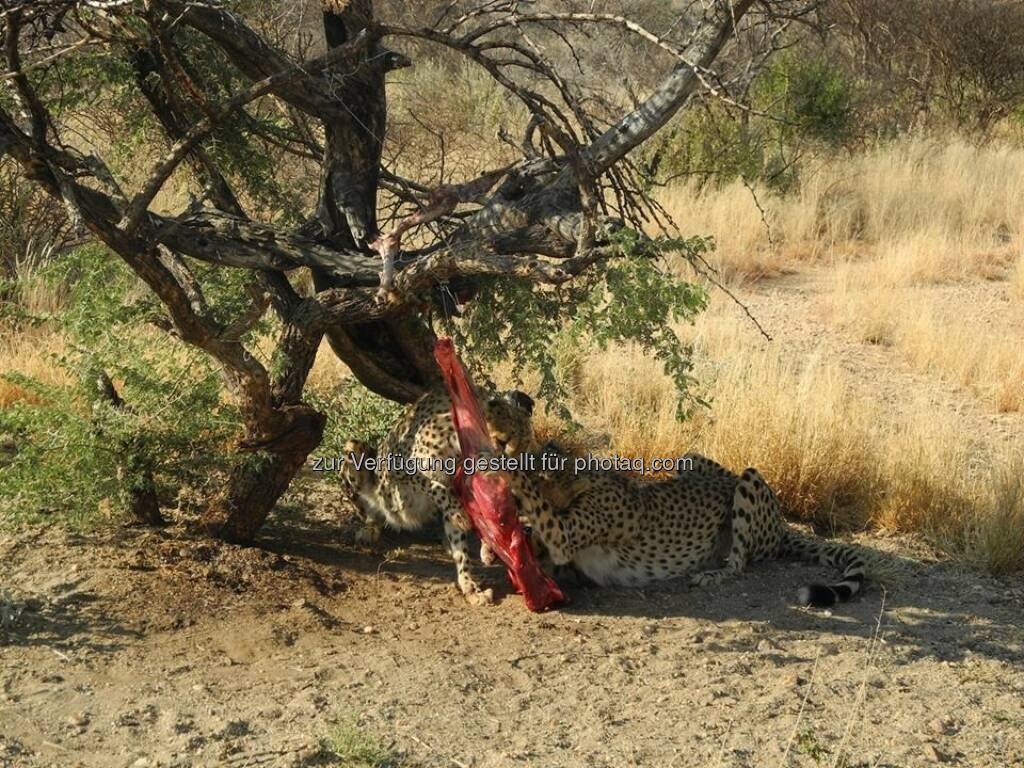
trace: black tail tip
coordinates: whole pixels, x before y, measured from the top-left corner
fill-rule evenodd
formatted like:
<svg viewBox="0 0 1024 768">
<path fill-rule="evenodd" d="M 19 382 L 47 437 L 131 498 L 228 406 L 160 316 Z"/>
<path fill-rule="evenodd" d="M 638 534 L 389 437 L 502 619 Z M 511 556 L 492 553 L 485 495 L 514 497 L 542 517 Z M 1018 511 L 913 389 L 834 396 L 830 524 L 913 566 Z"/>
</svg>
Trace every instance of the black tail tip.
<svg viewBox="0 0 1024 768">
<path fill-rule="evenodd" d="M 797 593 L 797 602 L 801 605 L 806 607 L 821 608 L 831 607 L 838 602 L 838 596 L 834 590 L 827 586 L 819 584 L 811 584 L 800 588 Z"/>
</svg>

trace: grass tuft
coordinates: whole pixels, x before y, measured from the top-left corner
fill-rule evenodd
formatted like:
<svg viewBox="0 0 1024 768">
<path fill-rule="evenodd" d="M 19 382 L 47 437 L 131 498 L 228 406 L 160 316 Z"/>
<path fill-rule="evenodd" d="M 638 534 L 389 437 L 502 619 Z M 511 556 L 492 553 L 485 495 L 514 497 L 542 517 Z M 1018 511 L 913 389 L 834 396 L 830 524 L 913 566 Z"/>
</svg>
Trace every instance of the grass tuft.
<svg viewBox="0 0 1024 768">
<path fill-rule="evenodd" d="M 324 742 L 324 750 L 337 761 L 333 763 L 340 768 L 410 768 L 410 764 L 404 761 L 397 753 L 382 745 L 376 737 L 360 728 L 354 719 L 339 724 L 329 733 Z"/>
</svg>

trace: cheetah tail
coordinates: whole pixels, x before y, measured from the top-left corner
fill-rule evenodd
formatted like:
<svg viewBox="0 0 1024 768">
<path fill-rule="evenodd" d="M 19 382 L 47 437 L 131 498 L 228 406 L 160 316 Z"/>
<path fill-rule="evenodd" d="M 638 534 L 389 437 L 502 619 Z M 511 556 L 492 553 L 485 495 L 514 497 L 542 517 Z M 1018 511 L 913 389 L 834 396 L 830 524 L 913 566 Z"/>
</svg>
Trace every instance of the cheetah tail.
<svg viewBox="0 0 1024 768">
<path fill-rule="evenodd" d="M 797 600 L 801 605 L 819 608 L 829 607 L 837 603 L 847 601 L 860 591 L 864 583 L 866 566 L 857 547 L 848 544 L 828 543 L 816 537 L 806 535 L 789 528 L 780 547 L 779 556 L 812 562 L 831 567 L 841 572 L 842 576 L 840 581 L 829 584 L 811 584 L 801 587 L 797 594 Z"/>
</svg>

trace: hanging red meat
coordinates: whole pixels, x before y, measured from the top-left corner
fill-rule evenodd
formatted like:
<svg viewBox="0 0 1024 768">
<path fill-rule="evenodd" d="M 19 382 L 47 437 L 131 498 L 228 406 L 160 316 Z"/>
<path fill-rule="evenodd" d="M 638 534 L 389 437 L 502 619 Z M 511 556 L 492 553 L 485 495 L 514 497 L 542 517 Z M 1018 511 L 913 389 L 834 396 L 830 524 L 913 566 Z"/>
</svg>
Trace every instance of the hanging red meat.
<svg viewBox="0 0 1024 768">
<path fill-rule="evenodd" d="M 505 480 L 500 474 L 475 472 L 465 473 L 463 464 L 483 454 L 493 455 L 495 447 L 490 437 L 484 416 L 466 371 L 456 354 L 451 339 L 446 338 L 437 340 L 434 351 L 452 402 L 452 414 L 463 457 L 455 479 L 455 487 L 461 502 L 481 538 L 505 564 L 509 578 L 515 589 L 523 595 L 528 610 L 541 612 L 566 599 L 557 584 L 542 572 L 518 518 L 518 514 Z"/>
</svg>

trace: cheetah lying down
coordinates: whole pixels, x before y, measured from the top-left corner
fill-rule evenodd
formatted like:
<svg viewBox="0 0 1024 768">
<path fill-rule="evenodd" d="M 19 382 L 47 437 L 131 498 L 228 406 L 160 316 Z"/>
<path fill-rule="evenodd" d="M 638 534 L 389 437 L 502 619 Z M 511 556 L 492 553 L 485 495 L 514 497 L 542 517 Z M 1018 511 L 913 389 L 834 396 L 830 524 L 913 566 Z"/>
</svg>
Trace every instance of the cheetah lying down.
<svg viewBox="0 0 1024 768">
<path fill-rule="evenodd" d="M 778 500 L 756 469 L 747 469 L 738 476 L 704 456 L 689 454 L 693 466 L 669 479 L 645 482 L 620 472 L 594 471 L 573 475 L 566 471 L 511 478 L 510 485 L 524 516 L 532 527 L 534 539 L 555 565 L 571 564 L 599 585 L 632 585 L 689 575 L 693 584 L 701 586 L 716 583 L 743 570 L 747 562 L 788 557 L 825 564 L 842 572 L 841 580 L 830 585 L 813 584 L 800 588 L 796 600 L 805 606 L 824 607 L 847 600 L 859 591 L 864 579 L 864 564 L 855 546 L 830 543 L 798 532 L 785 524 Z"/>
</svg>

